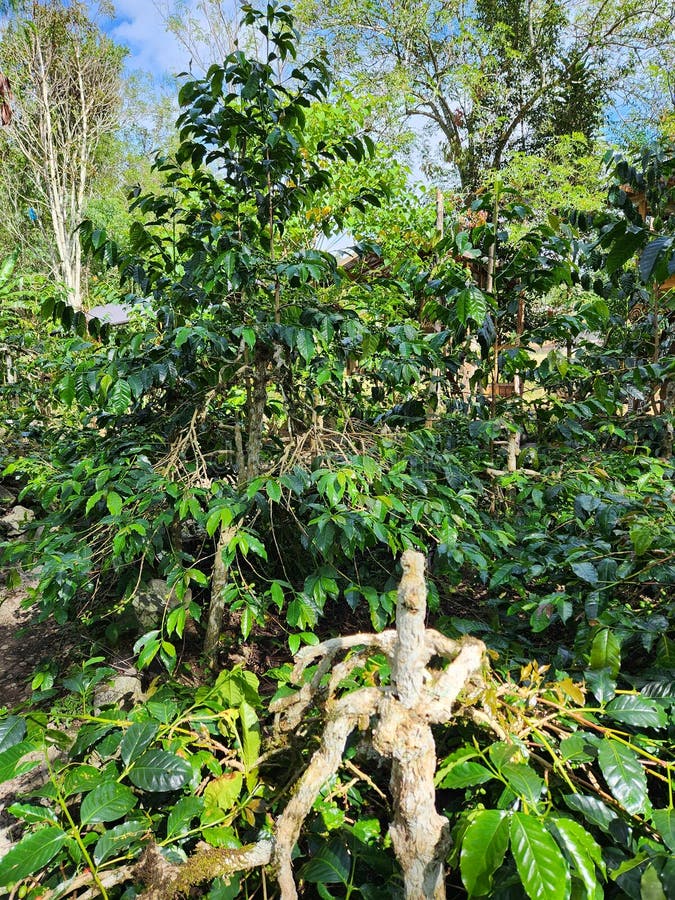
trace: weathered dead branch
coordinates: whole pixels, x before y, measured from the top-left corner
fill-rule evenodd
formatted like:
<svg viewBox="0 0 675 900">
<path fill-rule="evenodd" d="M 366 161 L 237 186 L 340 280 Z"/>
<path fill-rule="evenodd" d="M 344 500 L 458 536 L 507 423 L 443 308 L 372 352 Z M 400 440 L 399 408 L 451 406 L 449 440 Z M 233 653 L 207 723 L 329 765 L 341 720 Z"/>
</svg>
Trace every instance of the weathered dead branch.
<svg viewBox="0 0 675 900">
<path fill-rule="evenodd" d="M 448 820 L 436 811 L 434 777 L 437 756 L 430 723 L 448 723 L 457 713 L 457 702 L 461 693 L 469 704 L 480 697 L 483 686 L 482 673 L 485 663 L 485 645 L 471 636 L 456 642 L 431 629 L 425 629 L 426 597 L 423 555 L 407 550 L 402 557 L 403 577 L 399 586 L 395 631 L 336 638 L 298 652 L 292 678 L 299 684 L 308 666 L 318 660 L 317 668 L 294 696 L 280 699 L 272 707 L 279 733 L 297 729 L 308 707 L 321 699 L 326 715 L 319 746 L 275 824 L 275 835 L 238 850 L 223 850 L 201 845 L 182 866 L 172 866 L 160 861 L 158 851 L 149 850 L 136 868 L 136 878 L 146 883 L 145 900 L 166 900 L 187 892 L 195 885 L 253 867 L 272 864 L 283 900 L 296 900 L 297 892 L 292 869 L 292 851 L 320 790 L 342 765 L 346 742 L 353 731 L 372 728 L 371 745 L 380 756 L 391 761 L 390 787 L 395 814 L 389 830 L 403 877 L 406 900 L 442 900 L 446 896 L 444 863 L 450 841 Z M 387 654 L 391 665 L 392 685 L 364 688 L 336 697 L 340 682 L 374 650 Z M 450 662 L 445 668 L 433 670 L 427 667 L 433 656 Z M 337 654 L 351 651 L 345 660 L 335 663 Z M 490 727 L 490 715 L 480 714 L 480 720 Z M 480 713 L 469 706 L 467 714 Z"/>
</svg>

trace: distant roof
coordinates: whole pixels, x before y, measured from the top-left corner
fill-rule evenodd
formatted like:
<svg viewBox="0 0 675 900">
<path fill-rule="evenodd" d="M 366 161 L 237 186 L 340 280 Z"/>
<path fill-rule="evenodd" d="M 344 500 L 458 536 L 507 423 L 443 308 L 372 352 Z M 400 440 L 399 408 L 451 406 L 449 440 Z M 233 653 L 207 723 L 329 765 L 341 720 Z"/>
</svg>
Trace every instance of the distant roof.
<svg viewBox="0 0 675 900">
<path fill-rule="evenodd" d="M 127 324 L 130 320 L 130 307 L 124 304 L 108 303 L 109 304 L 99 305 L 92 308 L 86 313 L 87 320 L 94 318 L 98 319 L 103 323 L 115 326 Z"/>
</svg>

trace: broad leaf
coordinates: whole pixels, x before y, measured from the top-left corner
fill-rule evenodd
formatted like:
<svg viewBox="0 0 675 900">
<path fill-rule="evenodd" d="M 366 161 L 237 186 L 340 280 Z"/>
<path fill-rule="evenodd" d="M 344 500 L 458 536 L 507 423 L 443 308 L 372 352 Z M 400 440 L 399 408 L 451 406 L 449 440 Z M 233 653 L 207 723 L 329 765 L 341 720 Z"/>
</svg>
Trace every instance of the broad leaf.
<svg viewBox="0 0 675 900">
<path fill-rule="evenodd" d="M 493 876 L 502 863 L 509 843 L 509 820 L 507 811 L 492 809 L 476 813 L 464 834 L 460 857 L 460 868 L 462 880 L 470 896 L 483 896 L 490 893 Z"/>
<path fill-rule="evenodd" d="M 563 796 L 564 801 L 570 809 L 583 815 L 586 820 L 592 824 L 600 828 L 604 832 L 609 833 L 611 824 L 617 819 L 617 813 L 596 797 L 588 795 L 573 794 Z"/>
<path fill-rule="evenodd" d="M 510 830 L 511 849 L 522 884 L 531 900 L 566 900 L 570 886 L 570 872 L 562 853 L 552 837 L 538 819 L 517 812 L 512 814 Z"/>
<path fill-rule="evenodd" d="M 606 739 L 601 743 L 598 754 L 599 765 L 612 794 L 628 812 L 633 813 L 643 812 L 647 801 L 647 789 L 646 776 L 637 756 L 632 749 L 612 739 Z"/>
<path fill-rule="evenodd" d="M 113 821 L 122 817 L 136 805 L 136 797 L 129 788 L 116 782 L 107 782 L 95 788 L 85 797 L 81 804 L 80 817 L 83 824 L 103 823 Z"/>
<path fill-rule="evenodd" d="M 0 722 L 0 753 L 6 750 L 22 741 L 26 733 L 26 725 L 24 720 L 18 716 L 8 716 Z"/>
<path fill-rule="evenodd" d="M 599 881 L 595 870 L 596 864 L 604 876 L 605 868 L 601 848 L 590 834 L 578 823 L 568 818 L 556 816 L 552 821 L 553 831 L 562 847 L 572 862 L 576 871 L 586 887 L 588 897 L 593 898 Z"/>
<path fill-rule="evenodd" d="M 544 786 L 543 780 L 530 768 L 526 764 L 507 763 L 502 767 L 501 772 L 503 776 L 507 779 L 511 788 L 516 794 L 521 796 L 529 805 L 536 805 L 540 799 Z"/>
<path fill-rule="evenodd" d="M 228 772 L 210 782 L 204 790 L 204 813 L 202 819 L 205 823 L 210 823 L 222 819 L 222 813 L 231 811 L 240 795 L 243 785 L 243 775 L 239 772 Z"/>
<path fill-rule="evenodd" d="M 184 786 L 189 782 L 192 775 L 192 768 L 187 761 L 167 751 L 159 750 L 153 750 L 145 753 L 135 762 L 129 774 L 129 779 L 134 785 L 142 790 L 152 792 L 163 792 L 177 790 Z"/>
<path fill-rule="evenodd" d="M 614 720 L 628 724 L 636 728 L 664 728 L 668 723 L 668 717 L 662 706 L 655 701 L 638 695 L 619 695 L 607 705 L 605 710 Z"/>
<path fill-rule="evenodd" d="M 668 848 L 675 854 L 675 809 L 665 808 L 667 809 L 653 809 L 651 816 L 652 822 Z"/>
<path fill-rule="evenodd" d="M 158 724 L 151 722 L 135 722 L 127 730 L 121 743 L 120 750 L 123 762 L 127 766 L 139 757 L 154 739 L 158 731 Z"/>
<path fill-rule="evenodd" d="M 647 245 L 641 255 L 639 263 L 639 270 L 642 281 L 646 284 L 651 277 L 655 269 L 659 257 L 664 249 L 670 247 L 673 239 L 662 235 L 658 237 Z"/>
<path fill-rule="evenodd" d="M 29 741 L 25 740 L 11 746 L 0 754 L 0 783 L 11 779 L 30 770 L 39 764 L 39 760 L 26 761 L 22 762 L 23 757 L 36 749 L 34 744 Z"/>
<path fill-rule="evenodd" d="M 304 880 L 312 883 L 325 884 L 348 884 L 351 867 L 350 855 L 346 846 L 340 840 L 334 839 L 329 842 L 321 845 L 319 851 L 301 868 L 300 877 Z"/>
<path fill-rule="evenodd" d="M 439 787 L 451 789 L 463 788 L 476 785 L 482 784 L 494 778 L 494 774 L 484 766 L 476 762 L 468 760 L 462 760 L 445 772 Z"/>
<path fill-rule="evenodd" d="M 581 579 L 587 583 L 594 585 L 598 583 L 599 577 L 596 567 L 591 562 L 578 562 L 570 564 L 574 573 Z"/>
<path fill-rule="evenodd" d="M 620 643 L 609 628 L 602 628 L 595 636 L 592 643 L 590 657 L 590 669 L 599 669 L 608 668 L 614 677 L 618 674 L 621 662 L 620 649 Z"/>
<path fill-rule="evenodd" d="M 130 822 L 124 822 L 105 832 L 96 843 L 93 854 L 93 859 L 97 866 L 107 859 L 118 855 L 136 841 L 140 842 L 147 831 L 147 823 L 143 821 L 134 821 Z"/>
<path fill-rule="evenodd" d="M 201 797 L 189 796 L 180 799 L 175 805 L 168 816 L 167 825 L 167 836 L 171 837 L 179 835 L 188 830 L 193 819 L 201 815 L 204 808 L 204 801 Z"/>
<path fill-rule="evenodd" d="M 0 886 L 6 886 L 17 882 L 27 877 L 47 865 L 58 852 L 66 841 L 67 835 L 60 827 L 50 826 L 27 835 L 4 856 L 0 863 Z"/>
</svg>

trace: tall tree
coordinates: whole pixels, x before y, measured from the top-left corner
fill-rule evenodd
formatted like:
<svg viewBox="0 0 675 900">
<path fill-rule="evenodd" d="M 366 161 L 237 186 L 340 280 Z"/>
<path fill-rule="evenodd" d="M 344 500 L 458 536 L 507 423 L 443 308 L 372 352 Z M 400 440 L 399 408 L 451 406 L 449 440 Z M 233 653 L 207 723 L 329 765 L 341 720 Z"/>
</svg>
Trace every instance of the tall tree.
<svg viewBox="0 0 675 900">
<path fill-rule="evenodd" d="M 425 118 L 442 137 L 446 159 L 453 164 L 463 187 L 474 190 L 486 170 L 496 169 L 513 148 L 526 151 L 540 149 L 547 136 L 580 130 L 590 137 L 601 121 L 605 97 L 621 105 L 632 76 L 658 46 L 673 45 L 674 4 L 669 0 L 591 0 L 587 3 L 535 0 L 329 0 L 300 0 L 299 15 L 318 40 L 329 41 L 336 52 L 338 67 L 371 89 L 387 90 L 403 113 Z"/>
<path fill-rule="evenodd" d="M 35 211 L 36 218 L 49 223 L 54 274 L 66 284 L 72 306 L 79 309 L 82 304 L 82 262 L 78 230 L 91 190 L 93 177 L 102 164 L 101 151 L 103 139 L 117 128 L 120 97 L 120 76 L 123 50 L 105 37 L 91 20 L 83 2 L 66 3 L 60 2 L 33 3 L 24 15 L 15 17 L 8 27 L 0 47 L 2 67 L 13 86 L 16 108 L 12 122 L 2 133 L 2 140 L 24 160 L 28 176 L 27 183 L 12 185 L 22 204 Z"/>
</svg>

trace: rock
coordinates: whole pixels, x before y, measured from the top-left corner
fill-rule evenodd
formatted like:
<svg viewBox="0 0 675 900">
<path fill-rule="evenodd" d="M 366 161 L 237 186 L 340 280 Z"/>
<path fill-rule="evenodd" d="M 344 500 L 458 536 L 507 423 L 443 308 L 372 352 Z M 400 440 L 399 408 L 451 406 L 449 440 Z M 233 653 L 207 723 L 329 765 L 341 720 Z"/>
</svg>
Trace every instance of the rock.
<svg viewBox="0 0 675 900">
<path fill-rule="evenodd" d="M 20 505 L 16 505 L 10 511 L 0 518 L 0 529 L 10 536 L 18 535 L 26 530 L 26 526 L 36 517 L 33 511 Z"/>
<path fill-rule="evenodd" d="M 131 706 L 136 703 L 142 702 L 144 698 L 140 677 L 136 674 L 120 674 L 111 680 L 100 685 L 94 693 L 94 706 L 95 712 L 99 712 L 103 707 L 112 705 L 122 707 L 126 705 Z"/>
<path fill-rule="evenodd" d="M 177 606 L 181 603 L 176 596 L 174 588 L 170 588 L 164 579 L 151 579 L 146 586 L 136 593 L 132 599 L 131 604 L 140 626 L 146 631 L 160 627 L 164 614 Z"/>
</svg>

